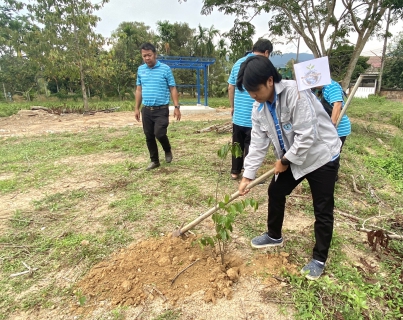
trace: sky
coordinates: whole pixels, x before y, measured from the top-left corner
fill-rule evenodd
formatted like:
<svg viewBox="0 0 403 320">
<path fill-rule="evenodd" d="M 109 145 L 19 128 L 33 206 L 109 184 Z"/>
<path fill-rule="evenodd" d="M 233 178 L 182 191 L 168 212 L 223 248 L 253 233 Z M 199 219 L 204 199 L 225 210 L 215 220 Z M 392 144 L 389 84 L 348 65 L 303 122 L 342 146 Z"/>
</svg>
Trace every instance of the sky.
<svg viewBox="0 0 403 320">
<path fill-rule="evenodd" d="M 156 22 L 167 20 L 172 23 L 177 22 L 187 23 L 192 28 L 196 28 L 199 24 L 203 27 L 210 28 L 212 25 L 221 32 L 227 32 L 232 28 L 235 16 L 229 16 L 215 10 L 209 16 L 201 15 L 203 0 L 190 0 L 180 3 L 176 0 L 110 0 L 101 10 L 96 13 L 101 19 L 97 26 L 96 31 L 106 37 L 110 37 L 112 32 L 117 29 L 120 23 L 126 21 L 134 21 L 143 22 L 156 32 L 157 28 Z M 270 17 L 267 13 L 256 17 L 252 21 L 256 28 L 256 34 L 253 40 L 255 41 L 261 37 L 267 36 L 268 30 L 268 22 Z M 372 55 L 381 55 L 382 52 L 383 40 L 372 39 L 366 45 L 361 55 L 369 56 Z M 297 52 L 297 45 L 292 43 L 286 46 L 275 47 L 274 50 L 280 50 L 284 53 L 293 52 Z M 401 20 L 398 25 L 393 27 L 391 31 L 397 33 L 403 29 L 403 23 Z M 311 53 L 302 40 L 300 46 L 300 52 Z"/>
</svg>

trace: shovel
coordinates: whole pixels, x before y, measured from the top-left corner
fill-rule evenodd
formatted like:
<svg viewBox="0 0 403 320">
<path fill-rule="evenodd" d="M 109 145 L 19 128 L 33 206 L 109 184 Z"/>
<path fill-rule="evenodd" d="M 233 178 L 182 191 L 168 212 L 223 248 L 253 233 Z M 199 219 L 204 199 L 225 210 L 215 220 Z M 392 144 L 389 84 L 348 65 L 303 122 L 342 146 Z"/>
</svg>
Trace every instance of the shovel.
<svg viewBox="0 0 403 320">
<path fill-rule="evenodd" d="M 177 230 L 175 230 L 172 234 L 172 236 L 177 237 L 178 237 L 184 233 L 191 229 L 205 219 L 220 209 L 218 203 L 217 205 L 213 207 L 203 214 L 185 226 L 183 227 L 184 222 L 181 227 Z M 246 189 L 250 189 L 254 187 L 271 176 L 274 172 L 274 168 L 255 179 L 246 187 Z M 227 203 L 231 202 L 240 196 L 239 190 L 233 194 L 231 196 Z"/>
</svg>

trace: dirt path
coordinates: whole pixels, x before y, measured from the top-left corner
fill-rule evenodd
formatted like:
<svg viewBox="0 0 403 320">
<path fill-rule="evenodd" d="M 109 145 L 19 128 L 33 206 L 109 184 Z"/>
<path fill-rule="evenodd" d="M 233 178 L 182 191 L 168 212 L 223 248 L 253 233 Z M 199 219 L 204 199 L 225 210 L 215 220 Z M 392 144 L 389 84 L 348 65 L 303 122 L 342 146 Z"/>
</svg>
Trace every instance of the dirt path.
<svg viewBox="0 0 403 320">
<path fill-rule="evenodd" d="M 5 118 L 0 118 L 0 137 L 21 136 L 28 136 L 50 134 L 65 132 L 82 132 L 92 128 L 113 128 L 141 126 L 141 122 L 135 120 L 133 112 L 116 112 L 110 113 L 98 112 L 93 115 L 65 114 L 62 115 L 52 114 L 42 110 L 35 111 L 27 110 L 21 110 L 15 115 Z M 190 113 L 182 112 L 182 121 L 208 121 L 220 119 L 231 119 L 229 109 L 216 109 L 216 112 L 202 113 Z M 171 115 L 170 122 L 175 121 Z"/>
</svg>

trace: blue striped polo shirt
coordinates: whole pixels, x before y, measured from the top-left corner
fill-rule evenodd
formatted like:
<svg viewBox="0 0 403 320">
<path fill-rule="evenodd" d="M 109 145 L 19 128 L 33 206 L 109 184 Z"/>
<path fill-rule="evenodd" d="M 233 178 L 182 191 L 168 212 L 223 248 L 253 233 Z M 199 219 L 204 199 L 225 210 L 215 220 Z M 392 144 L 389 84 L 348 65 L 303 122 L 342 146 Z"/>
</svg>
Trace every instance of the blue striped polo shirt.
<svg viewBox="0 0 403 320">
<path fill-rule="evenodd" d="M 138 69 L 136 85 L 142 87 L 142 101 L 143 105 L 150 106 L 156 106 L 169 104 L 170 96 L 170 87 L 176 86 L 176 84 L 171 70 L 169 66 L 159 61 L 158 60 L 154 67 L 150 68 L 146 63 L 140 65 Z"/>
<path fill-rule="evenodd" d="M 332 80 L 331 84 L 323 86 L 322 91 L 323 96 L 326 101 L 333 106 L 333 103 L 336 102 L 340 101 L 342 102 L 342 106 L 344 106 L 344 101 L 343 96 L 344 94 L 342 88 L 336 81 Z M 347 115 L 345 114 L 344 114 L 337 128 L 338 136 L 341 137 L 347 136 L 352 133 L 351 132 L 351 124 L 349 119 Z"/>
<path fill-rule="evenodd" d="M 252 111 L 254 100 L 250 97 L 249 93 L 245 90 L 241 92 L 235 86 L 234 104 L 233 123 L 240 126 L 251 128 L 252 126 L 252 121 L 251 119 L 252 115 Z M 228 83 L 232 85 L 236 86 L 237 77 L 241 64 L 249 57 L 254 55 L 252 52 L 244 57 L 240 58 L 234 65 L 231 71 L 230 78 L 229 76 Z"/>
</svg>

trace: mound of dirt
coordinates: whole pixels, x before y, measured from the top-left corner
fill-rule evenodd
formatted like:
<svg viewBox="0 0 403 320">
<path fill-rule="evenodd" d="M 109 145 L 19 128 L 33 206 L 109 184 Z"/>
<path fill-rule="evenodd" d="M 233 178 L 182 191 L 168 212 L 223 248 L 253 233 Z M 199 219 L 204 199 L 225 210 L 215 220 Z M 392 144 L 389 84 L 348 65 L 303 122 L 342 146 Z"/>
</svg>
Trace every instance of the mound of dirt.
<svg viewBox="0 0 403 320">
<path fill-rule="evenodd" d="M 225 264 L 221 265 L 221 260 L 209 246 L 201 250 L 196 236 L 178 238 L 169 236 L 158 239 L 151 239 L 132 245 L 114 254 L 108 261 L 104 261 L 94 266 L 90 271 L 78 284 L 83 295 L 95 304 L 100 301 L 108 301 L 113 306 L 126 306 L 144 304 L 146 300 L 152 300 L 158 297 L 162 298 L 165 302 L 174 305 L 196 292 L 203 291 L 205 302 L 214 302 L 218 299 L 223 298 L 231 299 L 233 290 L 236 290 L 236 283 L 249 276 L 262 276 L 268 286 L 282 285 L 278 277 L 284 269 L 292 273 L 296 273 L 296 266 L 289 263 L 287 259 L 288 253 L 259 254 L 247 259 L 234 255 L 226 255 Z"/>
</svg>

